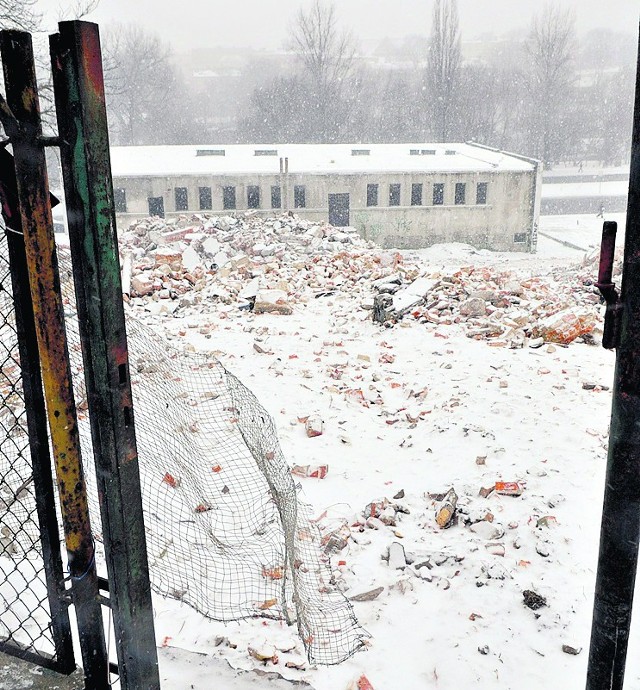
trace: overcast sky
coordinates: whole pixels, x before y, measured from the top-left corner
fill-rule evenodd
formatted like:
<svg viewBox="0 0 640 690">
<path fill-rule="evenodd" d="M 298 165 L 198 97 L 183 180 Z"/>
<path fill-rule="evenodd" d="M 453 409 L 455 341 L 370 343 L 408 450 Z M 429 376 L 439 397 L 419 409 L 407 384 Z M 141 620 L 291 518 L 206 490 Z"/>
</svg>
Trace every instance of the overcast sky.
<svg viewBox="0 0 640 690">
<path fill-rule="evenodd" d="M 287 28 L 298 9 L 309 4 L 301 0 L 125 0 L 101 0 L 99 8 L 86 18 L 102 25 L 111 21 L 140 23 L 170 42 L 176 51 L 220 45 L 275 49 L 285 45 Z M 417 33 L 428 34 L 433 0 L 336 0 L 335 4 L 341 23 L 350 27 L 359 38 L 367 43 L 388 37 L 395 38 Z M 487 33 L 502 34 L 512 29 L 528 26 L 532 15 L 543 4 L 542 0 L 458 0 L 462 38 L 468 40 Z M 579 33 L 597 27 L 637 33 L 640 10 L 640 2 L 636 0 L 557 0 L 560 5 L 574 9 Z M 46 13 L 48 29 L 53 30 L 57 19 L 71 3 L 58 0 L 38 0 L 38 6 Z"/>
</svg>

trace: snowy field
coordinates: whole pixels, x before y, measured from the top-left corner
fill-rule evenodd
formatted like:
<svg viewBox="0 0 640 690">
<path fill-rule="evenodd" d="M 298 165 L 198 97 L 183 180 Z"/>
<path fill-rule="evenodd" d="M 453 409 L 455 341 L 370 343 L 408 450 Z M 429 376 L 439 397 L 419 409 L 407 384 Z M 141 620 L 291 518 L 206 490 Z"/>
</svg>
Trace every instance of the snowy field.
<svg viewBox="0 0 640 690">
<path fill-rule="evenodd" d="M 302 644 L 285 624 L 258 620 L 225 625 L 209 621 L 178 601 L 153 599 L 163 687 L 238 690 L 261 687 L 345 690 L 364 674 L 375 690 L 494 688 L 502 690 L 582 689 L 585 683 L 606 454 L 614 355 L 598 346 L 581 343 L 510 349 L 465 337 L 461 324 L 437 326 L 407 319 L 389 330 L 373 323 L 359 296 L 340 291 L 296 306 L 289 316 L 237 312 L 223 321 L 204 312 L 187 329 L 187 339 L 199 351 L 212 352 L 253 391 L 275 419 L 282 447 L 290 464 L 329 465 L 325 479 L 301 478 L 304 495 L 318 517 L 351 523 L 369 502 L 396 496 L 406 510 L 394 527 L 354 530 L 346 548 L 331 558 L 336 577 L 349 598 L 383 587 L 376 599 L 353 603 L 360 622 L 371 635 L 369 648 L 339 666 L 291 668 L 285 662 L 303 663 Z M 580 261 L 598 245 L 602 221 L 592 216 L 542 217 L 537 255 L 475 252 L 451 245 L 420 251 L 420 261 L 432 269 L 497 265 L 529 278 Z M 446 530 L 436 525 L 433 496 L 455 488 L 461 520 Z M 367 406 L 338 393 L 334 373 L 338 368 L 343 379 L 382 399 L 381 404 Z M 627 673 L 627 687 L 640 687 L 639 638 L 632 636 Z M 176 344 L 183 344 L 183 319 L 156 316 L 151 319 Z M 478 493 L 497 481 L 518 482 L 524 491 L 519 497 Z M 401 544 L 412 565 L 395 570 L 383 558 L 393 541 Z M 324 434 L 309 439 L 298 419 L 316 413 L 324 420 Z M 268 645 L 278 648 L 278 664 L 257 662 L 246 650 Z M 528 589 L 547 599 L 537 611 L 524 605 L 523 592 Z M 470 528 L 463 518 L 485 517 Z M 562 651 L 566 644 L 579 654 Z"/>
<path fill-rule="evenodd" d="M 628 180 L 624 181 L 614 181 L 606 180 L 604 181 L 589 181 L 581 182 L 549 184 L 543 185 L 542 196 L 544 199 L 557 198 L 578 197 L 595 196 L 599 197 L 616 196 L 626 196 L 629 186 Z"/>
</svg>

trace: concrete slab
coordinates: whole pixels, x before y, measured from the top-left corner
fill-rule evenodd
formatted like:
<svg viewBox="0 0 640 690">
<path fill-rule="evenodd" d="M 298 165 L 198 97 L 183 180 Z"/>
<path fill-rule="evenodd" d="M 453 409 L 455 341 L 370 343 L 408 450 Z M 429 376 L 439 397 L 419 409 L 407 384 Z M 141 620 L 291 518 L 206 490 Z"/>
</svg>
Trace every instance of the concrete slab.
<svg viewBox="0 0 640 690">
<path fill-rule="evenodd" d="M 79 669 L 70 676 L 61 675 L 31 663 L 0 653 L 0 690 L 84 690 L 84 684 L 81 670 Z"/>
</svg>

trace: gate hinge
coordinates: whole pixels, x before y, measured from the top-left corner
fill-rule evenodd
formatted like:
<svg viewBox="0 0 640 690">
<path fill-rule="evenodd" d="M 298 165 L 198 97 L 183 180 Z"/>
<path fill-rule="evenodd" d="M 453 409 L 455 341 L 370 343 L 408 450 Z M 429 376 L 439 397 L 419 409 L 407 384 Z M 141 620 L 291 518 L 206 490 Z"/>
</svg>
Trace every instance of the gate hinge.
<svg viewBox="0 0 640 690">
<path fill-rule="evenodd" d="M 619 299 L 619 295 L 612 280 L 613 267 L 615 254 L 615 243 L 617 231 L 617 222 L 605 221 L 603 225 L 599 266 L 598 279 L 595 285 L 599 290 L 606 304 L 606 308 L 602 344 L 605 349 L 614 349 L 619 345 L 620 337 L 620 327 L 623 308 L 623 304 Z"/>
</svg>

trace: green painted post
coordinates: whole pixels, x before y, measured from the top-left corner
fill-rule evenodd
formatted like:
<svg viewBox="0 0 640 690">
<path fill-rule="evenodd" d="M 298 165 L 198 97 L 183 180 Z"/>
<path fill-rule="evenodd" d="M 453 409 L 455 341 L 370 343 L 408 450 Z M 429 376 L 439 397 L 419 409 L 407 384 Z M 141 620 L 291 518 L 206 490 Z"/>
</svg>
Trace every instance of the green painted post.
<svg viewBox="0 0 640 690">
<path fill-rule="evenodd" d="M 121 687 L 125 690 L 153 690 L 160 687 L 159 680 L 134 422 L 117 239 L 99 34 L 97 25 L 79 21 L 59 23 L 59 34 L 50 37 L 50 43 L 69 229 L 83 355 L 108 573 Z"/>
</svg>

